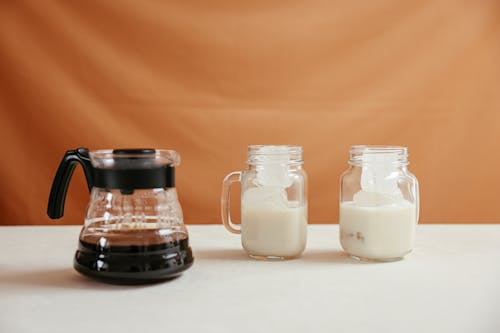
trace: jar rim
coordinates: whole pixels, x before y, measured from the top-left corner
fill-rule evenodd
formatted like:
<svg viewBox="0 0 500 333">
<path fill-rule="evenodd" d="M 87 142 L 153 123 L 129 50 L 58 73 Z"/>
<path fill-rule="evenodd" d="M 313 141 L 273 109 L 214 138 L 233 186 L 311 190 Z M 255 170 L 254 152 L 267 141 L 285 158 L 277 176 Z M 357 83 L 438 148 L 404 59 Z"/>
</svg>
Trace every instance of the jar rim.
<svg viewBox="0 0 500 333">
<path fill-rule="evenodd" d="M 383 145 L 354 145 L 350 147 L 350 152 L 356 152 L 360 151 L 374 153 L 385 153 L 396 152 L 407 153 L 408 148 L 405 146 Z"/>
<path fill-rule="evenodd" d="M 303 147 L 296 145 L 249 145 L 247 151 L 247 163 L 250 164 L 269 163 L 276 164 L 303 164 L 302 155 Z"/>
<path fill-rule="evenodd" d="M 303 149 L 302 146 L 296 145 L 264 145 L 261 144 L 257 145 L 248 145 L 248 151 L 254 151 L 257 153 L 261 152 L 263 148 L 268 148 L 273 149 L 273 147 L 276 151 L 276 153 L 285 153 L 284 148 L 285 148 L 289 151 L 298 151 L 302 152 Z"/>
<path fill-rule="evenodd" d="M 405 166 L 409 164 L 408 159 L 408 148 L 405 146 L 379 145 L 355 145 L 350 147 L 350 157 L 349 164 L 356 166 L 362 166 L 373 162 L 376 158 L 378 162 L 383 162 L 392 164 L 397 165 Z M 385 160 L 379 157 L 383 156 L 390 156 L 393 158 L 388 158 Z"/>
</svg>

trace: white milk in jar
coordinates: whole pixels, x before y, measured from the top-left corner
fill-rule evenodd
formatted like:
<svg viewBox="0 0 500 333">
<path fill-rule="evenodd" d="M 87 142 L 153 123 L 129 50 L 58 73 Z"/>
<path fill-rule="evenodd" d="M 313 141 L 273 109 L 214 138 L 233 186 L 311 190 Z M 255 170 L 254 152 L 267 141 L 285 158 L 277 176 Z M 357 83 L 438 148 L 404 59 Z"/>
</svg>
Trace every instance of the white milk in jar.
<svg viewBox="0 0 500 333">
<path fill-rule="evenodd" d="M 278 187 L 258 187 L 249 189 L 243 194 L 242 205 L 241 224 L 242 245 L 248 252 L 255 256 L 280 257 L 295 257 L 301 254 L 304 250 L 306 245 L 307 229 L 307 214 L 306 207 L 301 205 L 296 201 L 288 201 L 286 198 L 286 192 Z"/>
<path fill-rule="evenodd" d="M 399 258 L 403 257 L 413 249 L 416 224 L 416 206 L 403 198 L 391 204 L 385 204 L 377 205 L 375 200 L 373 205 L 360 204 L 355 201 L 341 203 L 340 208 L 340 217 L 339 221 L 340 227 L 340 242 L 345 251 L 356 257 L 370 259 L 384 259 Z"/>
<path fill-rule="evenodd" d="M 341 181 L 341 198 L 339 212 L 340 241 L 344 250 L 354 257 L 361 259 L 387 261 L 401 259 L 411 252 L 414 246 L 416 226 L 418 222 L 418 206 L 419 200 L 417 179 L 407 170 L 407 149 L 403 147 L 377 146 L 352 146 L 351 150 L 350 169 L 343 174 Z"/>
</svg>

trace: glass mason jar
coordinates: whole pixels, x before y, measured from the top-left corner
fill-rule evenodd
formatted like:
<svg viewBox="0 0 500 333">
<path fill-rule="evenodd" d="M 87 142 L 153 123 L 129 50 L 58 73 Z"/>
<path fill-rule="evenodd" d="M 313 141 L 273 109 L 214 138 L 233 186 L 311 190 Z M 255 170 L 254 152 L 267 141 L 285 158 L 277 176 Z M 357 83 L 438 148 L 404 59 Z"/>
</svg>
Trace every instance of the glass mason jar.
<svg viewBox="0 0 500 333">
<path fill-rule="evenodd" d="M 391 146 L 352 146 L 350 150 L 349 168 L 341 177 L 340 203 L 339 216 L 340 242 L 344 250 L 356 259 L 379 261 L 392 261 L 401 259 L 411 252 L 414 246 L 415 231 L 419 216 L 419 188 L 417 178 L 407 170 L 408 156 L 407 147 Z"/>
<path fill-rule="evenodd" d="M 221 203 L 222 221 L 227 230 L 233 233 L 241 234 L 242 246 L 251 257 L 258 259 L 286 259 L 299 256 L 305 250 L 307 234 L 307 191 L 306 174 L 303 168 L 302 147 L 296 146 L 279 146 L 253 145 L 248 147 L 247 169 L 243 171 L 232 172 L 224 179 Z M 241 181 L 241 228 L 232 223 L 230 212 L 230 188 L 232 183 Z"/>
</svg>

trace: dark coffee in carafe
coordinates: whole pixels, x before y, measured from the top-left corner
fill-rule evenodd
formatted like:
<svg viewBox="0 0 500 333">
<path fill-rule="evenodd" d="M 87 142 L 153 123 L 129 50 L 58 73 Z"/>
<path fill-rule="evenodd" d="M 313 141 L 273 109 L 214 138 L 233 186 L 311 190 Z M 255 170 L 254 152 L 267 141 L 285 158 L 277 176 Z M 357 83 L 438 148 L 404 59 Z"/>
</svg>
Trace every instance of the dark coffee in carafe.
<svg viewBox="0 0 500 333">
<path fill-rule="evenodd" d="M 60 165 L 54 180 L 49 201 L 48 214 L 52 218 L 59 218 L 63 216 L 64 201 L 70 178 L 77 162 L 83 165 L 91 195 L 84 226 L 81 232 L 78 247 L 74 259 L 74 266 L 77 271 L 87 276 L 111 283 L 126 284 L 150 283 L 170 279 L 192 266 L 193 258 L 187 230 L 183 223 L 182 212 L 174 185 L 174 167 L 179 164 L 178 156 L 174 151 L 166 150 L 142 149 L 101 150 L 92 152 L 81 148 L 67 152 Z"/>
<path fill-rule="evenodd" d="M 135 235 L 138 231 L 124 231 L 105 236 L 93 234 L 81 237 L 74 260 L 74 268 L 81 273 L 88 276 L 113 283 L 129 284 L 146 283 L 164 280 L 178 276 L 181 272 L 190 267 L 193 262 L 192 252 L 189 243 L 188 235 L 184 233 L 176 233 L 166 237 L 159 238 L 155 231 L 147 230 L 141 230 L 142 237 L 138 240 Z"/>
</svg>

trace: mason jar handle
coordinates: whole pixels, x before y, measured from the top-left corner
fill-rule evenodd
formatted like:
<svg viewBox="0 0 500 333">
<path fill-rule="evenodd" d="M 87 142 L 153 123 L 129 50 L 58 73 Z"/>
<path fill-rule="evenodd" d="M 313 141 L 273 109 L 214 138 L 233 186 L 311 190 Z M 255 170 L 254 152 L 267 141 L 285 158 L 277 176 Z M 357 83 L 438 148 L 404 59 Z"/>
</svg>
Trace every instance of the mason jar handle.
<svg viewBox="0 0 500 333">
<path fill-rule="evenodd" d="M 241 182 L 241 176 L 242 172 L 237 171 L 229 174 L 224 178 L 223 183 L 221 201 L 221 208 L 222 222 L 225 227 L 229 232 L 237 234 L 241 234 L 241 228 L 232 223 L 230 211 L 230 190 L 233 183 L 237 182 Z"/>
</svg>

